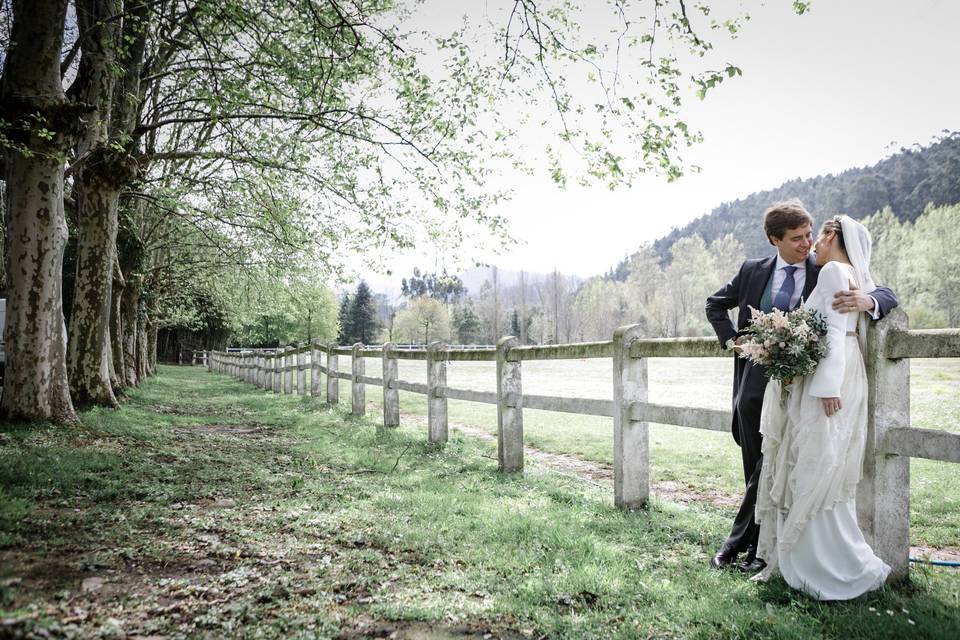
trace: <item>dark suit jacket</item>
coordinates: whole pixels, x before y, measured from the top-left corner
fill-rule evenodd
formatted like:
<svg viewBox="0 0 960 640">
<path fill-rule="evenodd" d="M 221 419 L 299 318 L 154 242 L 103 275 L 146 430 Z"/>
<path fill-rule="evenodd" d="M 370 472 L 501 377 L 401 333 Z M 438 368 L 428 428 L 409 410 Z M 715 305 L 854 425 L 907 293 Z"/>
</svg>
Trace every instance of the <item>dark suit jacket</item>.
<svg viewBox="0 0 960 640">
<path fill-rule="evenodd" d="M 735 338 L 749 325 L 750 307 L 759 308 L 762 295 L 776 265 L 776 256 L 766 258 L 746 260 L 732 280 L 706 300 L 706 315 L 724 348 L 728 339 Z M 768 379 L 764 367 L 736 356 L 733 395 L 733 420 L 732 429 L 735 441 L 740 445 L 742 434 L 759 434 L 759 426 L 764 390 Z M 884 287 L 879 287 L 870 293 L 877 301 L 881 318 L 899 303 L 893 292 Z M 802 296 L 805 300 L 816 287 L 819 269 L 812 256 L 807 259 L 805 267 L 805 281 Z M 730 321 L 728 310 L 738 308 L 737 327 Z"/>
</svg>

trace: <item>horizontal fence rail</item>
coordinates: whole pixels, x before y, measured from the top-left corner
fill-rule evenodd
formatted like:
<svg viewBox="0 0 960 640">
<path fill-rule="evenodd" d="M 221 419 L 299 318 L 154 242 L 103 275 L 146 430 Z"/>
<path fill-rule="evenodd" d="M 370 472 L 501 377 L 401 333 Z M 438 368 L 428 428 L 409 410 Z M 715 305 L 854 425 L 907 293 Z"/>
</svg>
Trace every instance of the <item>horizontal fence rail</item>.
<svg viewBox="0 0 960 640">
<path fill-rule="evenodd" d="M 648 402 L 648 358 L 725 358 L 733 355 L 713 338 L 648 339 L 642 336 L 637 325 L 618 328 L 611 341 L 550 345 L 520 345 L 516 338 L 506 337 L 495 346 L 452 347 L 437 341 L 428 345 L 345 345 L 311 343 L 289 348 L 201 353 L 202 361 L 210 371 L 231 375 L 276 393 L 322 396 L 321 376 L 326 378 L 326 403 L 333 405 L 339 403 L 339 379 L 351 383 L 351 412 L 361 416 L 365 411 L 365 385 L 377 385 L 383 389 L 383 427 L 399 426 L 399 390 L 427 396 L 429 442 L 447 442 L 447 401 L 451 399 L 496 405 L 498 417 L 498 468 L 505 473 L 523 471 L 523 409 L 531 409 L 614 418 L 614 502 L 619 508 L 632 509 L 646 505 L 649 499 L 649 423 L 653 423 L 729 433 L 733 417 L 731 411 L 659 404 Z M 960 463 L 960 434 L 911 427 L 909 412 L 909 358 L 960 357 L 960 329 L 908 331 L 906 315 L 897 308 L 886 318 L 870 326 L 867 338 L 868 407 L 868 443 L 857 501 L 860 524 L 877 554 L 893 567 L 892 579 L 906 576 L 909 564 L 909 461 L 910 457 Z M 522 362 L 533 360 L 582 359 L 612 358 L 613 400 L 530 394 L 522 392 Z M 487 361 L 496 363 L 496 392 L 453 388 L 445 383 L 448 361 Z M 420 360 L 426 363 L 427 383 L 399 380 L 397 360 Z M 365 358 L 383 359 L 382 377 L 365 375 Z M 351 370 L 340 370 L 340 355 L 351 356 Z M 305 384 L 307 371 L 311 371 L 311 385 Z"/>
</svg>

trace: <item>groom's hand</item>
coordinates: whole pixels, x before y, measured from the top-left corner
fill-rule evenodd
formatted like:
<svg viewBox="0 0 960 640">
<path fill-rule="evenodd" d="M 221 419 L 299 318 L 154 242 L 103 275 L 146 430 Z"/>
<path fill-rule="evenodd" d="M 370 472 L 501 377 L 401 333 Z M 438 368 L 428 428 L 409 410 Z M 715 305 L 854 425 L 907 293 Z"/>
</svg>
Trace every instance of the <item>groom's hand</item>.
<svg viewBox="0 0 960 640">
<path fill-rule="evenodd" d="M 872 312 L 876 301 L 870 296 L 861 292 L 855 285 L 851 285 L 851 290 L 839 291 L 835 293 L 832 308 L 837 311 L 843 313 L 859 312 L 864 311 Z"/>
</svg>

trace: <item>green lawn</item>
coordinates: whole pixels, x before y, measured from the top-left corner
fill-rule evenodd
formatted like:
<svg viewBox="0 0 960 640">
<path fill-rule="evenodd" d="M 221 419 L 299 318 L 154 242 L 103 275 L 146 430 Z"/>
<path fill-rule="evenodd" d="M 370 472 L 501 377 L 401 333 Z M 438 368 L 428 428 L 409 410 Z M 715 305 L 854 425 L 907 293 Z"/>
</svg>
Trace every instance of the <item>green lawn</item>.
<svg viewBox="0 0 960 640">
<path fill-rule="evenodd" d="M 423 429 L 412 422 L 386 433 L 371 419 L 355 420 L 315 399 L 273 395 L 197 368 L 161 367 L 161 375 L 138 388 L 121 411 L 86 411 L 80 430 L 55 429 L 39 425 L 2 425 L 0 454 L 0 637 L 157 637 L 638 638 L 960 638 L 960 573 L 945 569 L 915 568 L 909 582 L 849 604 L 820 604 L 792 592 L 780 582 L 762 585 L 707 568 L 707 559 L 728 526 L 728 513 L 705 504 L 684 506 L 656 500 L 649 510 L 625 514 L 613 508 L 610 492 L 531 463 L 523 477 L 496 473 L 494 444 L 454 433 L 446 448 L 428 446 Z"/>
</svg>

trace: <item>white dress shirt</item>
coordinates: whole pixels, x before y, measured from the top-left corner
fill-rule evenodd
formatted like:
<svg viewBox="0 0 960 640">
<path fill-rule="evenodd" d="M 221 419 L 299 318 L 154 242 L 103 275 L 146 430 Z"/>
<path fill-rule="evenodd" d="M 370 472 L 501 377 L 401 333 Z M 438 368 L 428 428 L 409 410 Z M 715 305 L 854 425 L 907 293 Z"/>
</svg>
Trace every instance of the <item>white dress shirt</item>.
<svg viewBox="0 0 960 640">
<path fill-rule="evenodd" d="M 796 307 L 804 290 L 806 275 L 806 259 L 796 264 L 792 265 L 796 268 L 793 274 L 795 285 L 793 293 L 790 299 L 789 307 L 792 309 Z M 786 279 L 787 273 L 785 269 L 789 265 L 778 252 L 771 290 L 771 300 L 775 300 Z"/>
</svg>

